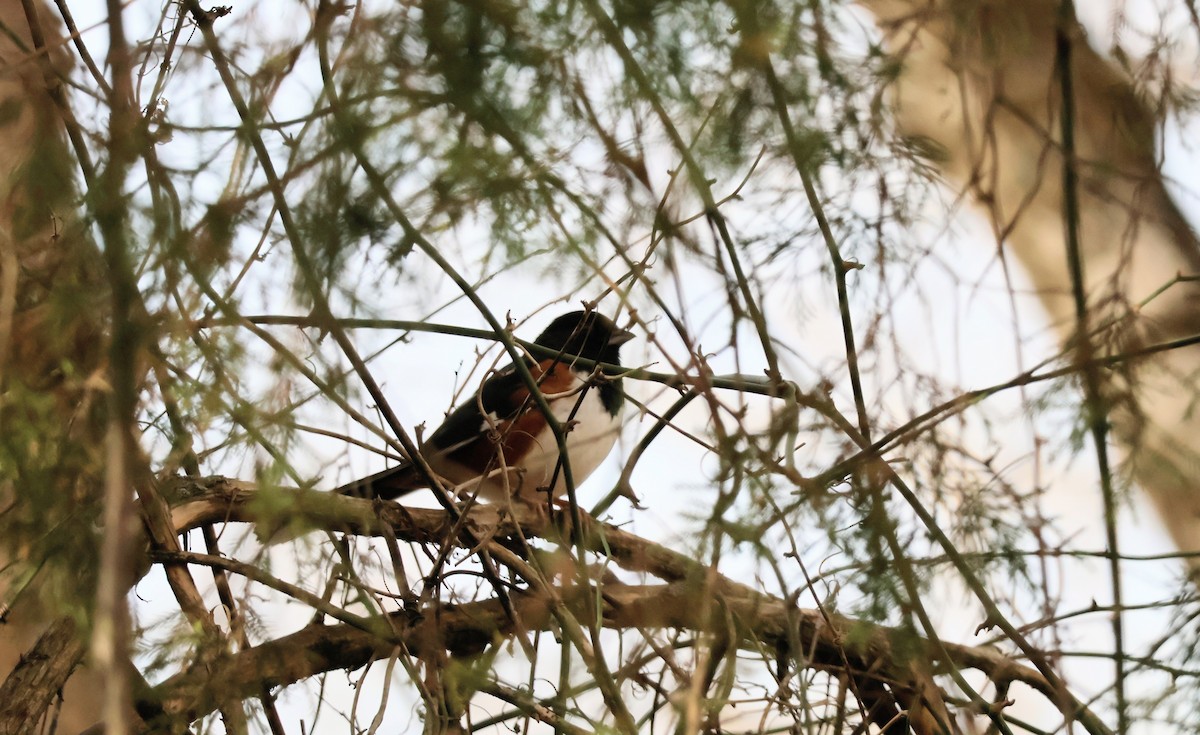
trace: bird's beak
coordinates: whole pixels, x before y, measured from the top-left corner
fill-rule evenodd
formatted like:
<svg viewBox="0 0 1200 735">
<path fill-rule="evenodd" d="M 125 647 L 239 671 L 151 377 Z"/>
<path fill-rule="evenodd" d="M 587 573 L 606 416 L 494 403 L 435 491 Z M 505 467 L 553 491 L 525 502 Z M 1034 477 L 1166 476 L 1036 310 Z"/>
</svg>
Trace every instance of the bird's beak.
<svg viewBox="0 0 1200 735">
<path fill-rule="evenodd" d="M 635 334 L 627 330 L 622 329 L 613 333 L 608 343 L 609 346 L 619 346 L 628 342 L 634 338 Z"/>
</svg>

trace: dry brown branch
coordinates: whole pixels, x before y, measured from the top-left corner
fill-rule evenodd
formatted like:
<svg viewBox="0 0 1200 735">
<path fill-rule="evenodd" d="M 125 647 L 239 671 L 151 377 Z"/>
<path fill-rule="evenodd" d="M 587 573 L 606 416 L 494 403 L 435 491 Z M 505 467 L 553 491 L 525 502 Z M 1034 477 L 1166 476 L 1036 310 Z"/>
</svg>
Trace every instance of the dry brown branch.
<svg viewBox="0 0 1200 735">
<path fill-rule="evenodd" d="M 35 646 L 23 655 L 22 659 L 0 686 L 0 733 L 6 735 L 25 732 L 52 712 L 52 704 L 55 697 L 60 695 L 64 683 L 84 656 L 84 647 L 75 623 L 70 617 L 63 617 L 54 621 L 38 640 Z"/>
<path fill-rule="evenodd" d="M 951 658 L 940 661 L 936 646 L 921 644 L 922 655 L 911 661 L 893 658 L 897 638 L 911 642 L 912 633 L 795 606 L 734 581 L 681 554 L 610 525 L 587 521 L 579 539 L 589 552 L 605 554 L 627 571 L 649 574 L 667 582 L 659 585 L 632 585 L 610 580 L 598 589 L 576 586 L 555 588 L 574 616 L 588 621 L 598 592 L 604 600 L 602 625 L 616 629 L 680 628 L 731 634 L 705 612 L 714 596 L 730 613 L 738 646 L 785 650 L 797 640 L 812 668 L 846 673 L 887 684 L 906 707 L 924 721 L 910 723 L 921 731 L 936 732 L 928 714 L 946 711 L 924 661 L 931 662 L 935 672 L 950 666 L 981 671 L 995 683 L 1023 682 L 1056 704 L 1064 696 L 1035 670 L 994 649 L 942 643 Z M 223 696 L 248 696 L 266 686 L 288 685 L 323 671 L 362 666 L 377 657 L 388 657 L 398 643 L 417 656 L 426 641 L 440 639 L 453 655 L 468 655 L 514 633 L 513 624 L 496 600 L 437 606 L 438 634 L 431 638 L 428 619 L 408 611 L 390 614 L 388 621 L 396 637 L 374 635 L 362 625 L 310 626 L 296 633 L 219 662 L 222 674 L 184 672 L 155 690 L 165 709 L 173 715 L 199 716 L 211 711 L 214 694 L 204 682 L 221 681 Z M 381 535 L 385 523 L 399 540 L 414 543 L 442 543 L 453 528 L 444 512 L 283 487 L 293 504 L 288 512 L 296 521 L 361 535 Z M 209 523 L 259 521 L 254 502 L 258 491 L 252 484 L 213 476 L 200 481 L 178 478 L 172 484 L 173 519 L 180 532 Z M 479 538 L 505 538 L 519 529 L 527 537 L 544 536 L 551 531 L 546 519 L 519 511 L 515 520 L 493 505 L 481 505 L 464 513 L 464 523 Z M 513 598 L 518 620 L 528 629 L 542 629 L 551 621 L 551 606 L 544 596 L 524 591 Z M 1091 732 L 1106 732 L 1103 724 L 1081 704 L 1068 697 L 1073 716 Z M 224 565 L 236 573 L 241 564 L 193 554 L 169 555 L 170 560 Z"/>
</svg>

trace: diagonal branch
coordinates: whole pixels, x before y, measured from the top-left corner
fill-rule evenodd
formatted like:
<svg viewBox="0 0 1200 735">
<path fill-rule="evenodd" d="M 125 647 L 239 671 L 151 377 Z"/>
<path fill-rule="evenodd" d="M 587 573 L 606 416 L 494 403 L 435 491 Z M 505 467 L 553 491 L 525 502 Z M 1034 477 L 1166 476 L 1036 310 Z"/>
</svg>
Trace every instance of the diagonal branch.
<svg viewBox="0 0 1200 735">
<path fill-rule="evenodd" d="M 433 640 L 456 656 L 477 654 L 499 637 L 513 636 L 516 619 L 527 631 L 550 628 L 556 606 L 562 605 L 581 622 L 593 621 L 612 629 L 684 628 L 728 636 L 741 648 L 788 651 L 793 645 L 805 653 L 805 666 L 883 683 L 915 712 L 933 702 L 929 674 L 965 668 L 981 671 L 1003 691 L 1010 682 L 1022 682 L 1061 707 L 1091 733 L 1107 732 L 1101 721 L 1073 698 L 1064 696 L 1059 682 L 995 649 L 913 638 L 911 632 L 808 609 L 737 582 L 680 553 L 606 524 L 588 520 L 576 535 L 581 546 L 594 553 L 603 554 L 626 570 L 654 575 L 666 584 L 636 586 L 607 580 L 602 589 L 588 585 L 548 588 L 541 594 L 523 590 L 513 594 L 514 617 L 506 614 L 497 599 L 440 607 L 434 632 L 424 611 L 403 610 L 369 625 L 358 619 L 347 625 L 313 626 L 214 663 L 224 672 L 182 672 L 155 690 L 166 712 L 179 717 L 202 716 L 218 698 L 203 682 L 221 681 L 221 696 L 249 695 L 267 687 L 286 685 L 327 670 L 362 667 L 377 657 L 388 657 L 400 644 L 416 656 Z M 387 526 L 399 541 L 443 544 L 455 528 L 444 511 L 288 488 L 297 522 L 364 535 L 380 535 Z M 213 476 L 197 482 L 183 477 L 174 482 L 173 520 L 180 532 L 208 523 L 265 521 L 257 510 L 255 487 L 248 483 Z M 481 505 L 465 511 L 462 520 L 476 538 L 500 539 L 519 531 L 527 537 L 548 535 L 550 520 L 523 509 Z M 718 598 L 729 616 L 708 616 L 711 598 Z M 238 563 L 213 560 L 235 574 L 243 569 Z M 920 665 L 896 652 L 916 648 Z M 253 572 L 255 579 L 271 585 L 266 576 Z M 600 621 L 596 621 L 597 600 L 602 600 Z M 281 583 L 278 588 L 286 593 L 292 586 Z M 387 635 L 373 635 L 369 630 L 388 631 Z M 199 554 L 189 560 L 205 564 Z"/>
<path fill-rule="evenodd" d="M 61 691 L 63 684 L 83 658 L 84 645 L 74 620 L 68 616 L 57 618 L 39 638 L 33 649 L 27 652 L 0 686 L 0 733 L 14 733 L 23 731 L 42 720 L 56 695 Z"/>
</svg>

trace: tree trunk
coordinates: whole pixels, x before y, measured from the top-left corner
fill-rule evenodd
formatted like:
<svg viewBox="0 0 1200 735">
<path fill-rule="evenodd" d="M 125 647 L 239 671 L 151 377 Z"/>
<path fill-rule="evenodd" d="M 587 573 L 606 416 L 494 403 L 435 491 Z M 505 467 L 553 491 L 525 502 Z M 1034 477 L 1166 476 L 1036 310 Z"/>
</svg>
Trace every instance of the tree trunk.
<svg viewBox="0 0 1200 735">
<path fill-rule="evenodd" d="M 0 19 L 6 32 L 0 35 L 0 506 L 4 513 L 0 547 L 0 602 L 11 605 L 0 628 L 0 680 L 6 678 L 54 618 L 67 611 L 83 620 L 91 603 L 95 545 L 89 506 L 97 501 L 103 469 L 103 409 L 104 315 L 107 311 L 104 268 L 96 252 L 78 230 L 75 162 L 66 145 L 62 118 L 49 90 L 71 66 L 54 13 L 36 3 L 49 52 L 39 54 L 21 0 L 0 0 Z M 14 726 L 25 732 L 36 731 L 40 717 L 57 718 L 58 732 L 78 732 L 96 720 L 103 689 L 96 676 L 80 671 L 66 684 L 62 711 L 25 711 L 17 716 L 6 707 L 1 727 Z M 61 690 L 77 656 L 35 674 L 42 692 Z M 67 636 L 74 636 L 75 626 L 60 618 Z"/>
<path fill-rule="evenodd" d="M 1091 49 L 1075 19 L 1060 19 L 1059 0 L 865 0 L 902 68 L 891 95 L 900 131 L 932 141 L 943 156 L 936 163 L 951 182 L 972 195 L 1004 247 L 1015 255 L 1030 276 L 1065 348 L 1080 348 L 1067 249 L 1062 136 L 1062 94 L 1056 56 L 1060 28 L 1069 44 L 1074 92 L 1074 142 L 1079 234 L 1092 354 L 1107 355 L 1200 334 L 1200 283 L 1176 280 L 1178 276 L 1200 276 L 1200 253 L 1195 236 L 1166 192 L 1155 158 L 1155 119 L 1126 76 Z M 1149 495 L 1178 546 L 1185 551 L 1200 550 L 1200 462 L 1193 437 L 1200 436 L 1200 421 L 1194 409 L 1200 345 L 1152 354 L 1105 373 L 1107 411 L 1131 476 Z"/>
</svg>

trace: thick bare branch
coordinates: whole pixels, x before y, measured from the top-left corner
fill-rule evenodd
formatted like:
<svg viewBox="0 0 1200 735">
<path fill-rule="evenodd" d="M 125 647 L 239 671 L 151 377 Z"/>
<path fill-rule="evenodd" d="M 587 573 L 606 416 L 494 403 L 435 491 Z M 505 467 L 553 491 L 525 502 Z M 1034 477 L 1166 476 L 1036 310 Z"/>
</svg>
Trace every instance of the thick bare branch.
<svg viewBox="0 0 1200 735">
<path fill-rule="evenodd" d="M 810 666 L 825 670 L 853 669 L 849 674 L 885 681 L 915 714 L 943 708 L 925 665 L 892 656 L 898 640 L 910 651 L 915 634 L 812 610 L 800 609 L 779 598 L 758 592 L 674 551 L 609 525 L 588 520 L 580 538 L 585 549 L 607 555 L 627 570 L 651 574 L 668 583 L 642 586 L 609 581 L 599 590 L 578 587 L 558 590 L 558 594 L 580 620 L 590 619 L 599 593 L 605 602 L 602 625 L 616 629 L 680 628 L 718 632 L 703 598 L 716 595 L 735 623 L 733 635 L 742 647 L 780 649 L 798 640 Z M 204 682 L 221 681 L 221 696 L 248 696 L 264 687 L 287 685 L 326 670 L 361 667 L 376 657 L 390 656 L 398 642 L 416 656 L 428 640 L 442 640 L 454 656 L 476 653 L 495 639 L 513 634 L 513 620 L 495 599 L 458 606 L 438 605 L 414 619 L 411 611 L 393 613 L 388 620 L 395 637 L 371 635 L 364 625 L 312 626 L 214 665 L 229 667 L 227 674 L 185 672 L 164 683 L 158 691 L 165 710 L 175 716 L 197 717 L 211 710 L 214 695 Z M 289 488 L 283 490 L 294 502 L 289 512 L 301 522 L 364 535 L 381 535 L 385 523 L 399 540 L 421 543 L 444 542 L 453 529 L 446 512 Z M 1033 669 L 994 649 L 941 643 L 950 659 L 943 659 L 938 647 L 921 641 L 919 660 L 934 662 L 936 666 L 977 669 L 996 682 L 1026 684 L 1067 709 L 1064 716 L 1078 720 L 1090 732 L 1108 732 L 1099 719 Z M 250 483 L 215 477 L 198 481 L 182 478 L 173 481 L 173 516 L 179 531 L 214 522 L 257 522 L 256 488 Z M 513 534 L 518 526 L 527 538 L 549 533 L 548 520 L 517 508 L 515 520 L 496 505 L 477 505 L 464 513 L 464 521 L 479 538 L 499 538 Z M 528 629 L 542 629 L 551 621 L 551 606 L 543 596 L 525 592 L 513 597 L 516 618 Z M 435 618 L 439 627 L 436 636 L 421 627 Z"/>
<path fill-rule="evenodd" d="M 0 686 L 0 734 L 28 732 L 33 726 L 47 716 L 54 698 L 60 694 L 64 683 L 82 659 L 85 649 L 74 620 L 68 617 L 62 617 L 53 622 L 40 637 L 34 647 L 23 655 L 20 661 Z"/>
<path fill-rule="evenodd" d="M 286 686 L 326 671 L 360 668 L 375 659 L 390 657 L 396 642 L 377 637 L 355 626 L 313 624 L 297 632 L 218 661 L 219 672 L 208 668 L 185 672 L 169 679 L 155 690 L 155 699 L 169 715 L 191 720 L 212 711 L 220 697 L 251 696 L 265 687 Z M 893 639 L 912 634 L 880 627 L 863 636 L 863 623 L 810 610 L 796 610 L 779 599 L 730 592 L 721 597 L 736 624 L 741 646 L 786 646 L 790 628 L 796 626 L 813 668 L 841 669 L 844 652 L 855 662 L 855 674 L 879 678 L 913 697 L 912 677 L 905 664 L 892 660 Z M 412 619 L 405 612 L 392 613 L 389 621 L 400 642 L 414 655 L 420 655 L 428 641 L 442 641 L 453 656 L 472 655 L 512 632 L 512 621 L 496 599 L 456 606 L 447 604 L 431 614 Z M 610 581 L 603 586 L 604 611 L 603 626 L 614 629 L 659 628 L 712 629 L 712 620 L 700 614 L 700 587 L 683 582 L 660 585 L 627 585 Z M 951 646 L 956 665 L 978 669 L 996 681 L 1025 683 L 1052 699 L 1056 693 L 1039 673 L 990 648 Z M 551 621 L 550 606 L 542 596 L 524 593 L 512 597 L 522 624 L 538 630 Z M 576 616 L 590 615 L 597 590 L 578 587 L 562 595 Z M 428 631 L 428 625 L 438 625 L 437 636 Z"/>
</svg>

